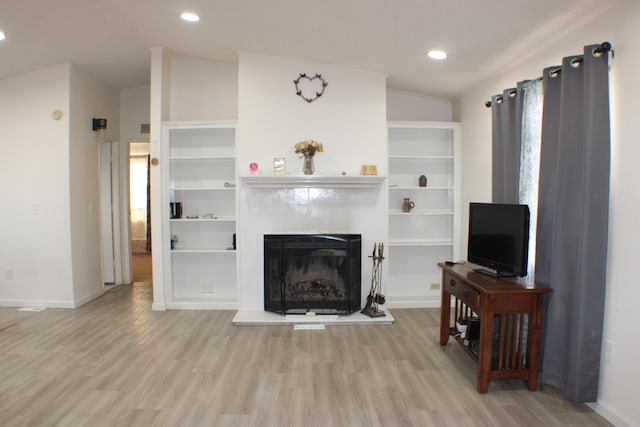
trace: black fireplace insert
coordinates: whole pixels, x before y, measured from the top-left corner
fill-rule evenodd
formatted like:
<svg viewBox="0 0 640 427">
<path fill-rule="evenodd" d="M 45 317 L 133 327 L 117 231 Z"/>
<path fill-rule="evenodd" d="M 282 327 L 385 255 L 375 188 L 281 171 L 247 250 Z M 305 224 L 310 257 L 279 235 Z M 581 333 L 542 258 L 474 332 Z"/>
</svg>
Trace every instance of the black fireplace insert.
<svg viewBox="0 0 640 427">
<path fill-rule="evenodd" d="M 264 235 L 264 310 L 284 314 L 304 314 L 308 312 L 319 314 L 348 314 L 361 310 L 361 234 L 303 234 L 301 235 Z"/>
</svg>

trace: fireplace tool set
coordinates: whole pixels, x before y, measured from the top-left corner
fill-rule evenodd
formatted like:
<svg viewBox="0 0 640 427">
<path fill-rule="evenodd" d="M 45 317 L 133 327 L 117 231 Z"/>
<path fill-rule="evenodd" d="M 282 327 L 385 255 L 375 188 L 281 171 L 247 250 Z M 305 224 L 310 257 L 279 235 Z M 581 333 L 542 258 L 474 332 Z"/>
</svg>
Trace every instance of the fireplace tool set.
<svg viewBox="0 0 640 427">
<path fill-rule="evenodd" d="M 385 316 L 385 312 L 377 307 L 383 305 L 386 301 L 385 297 L 381 292 L 382 268 L 382 262 L 384 259 L 383 253 L 384 247 L 383 243 L 374 243 L 373 252 L 369 258 L 372 258 L 373 263 L 371 283 L 370 291 L 367 297 L 366 305 L 361 312 L 362 313 L 372 318 Z"/>
</svg>

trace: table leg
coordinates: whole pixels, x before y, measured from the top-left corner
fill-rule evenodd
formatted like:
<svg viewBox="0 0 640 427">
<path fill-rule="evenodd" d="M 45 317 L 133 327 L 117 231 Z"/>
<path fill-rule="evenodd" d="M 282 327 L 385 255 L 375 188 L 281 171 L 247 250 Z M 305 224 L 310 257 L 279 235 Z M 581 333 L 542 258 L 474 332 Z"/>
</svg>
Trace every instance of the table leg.
<svg viewBox="0 0 640 427">
<path fill-rule="evenodd" d="M 444 290 L 444 281 L 442 287 L 441 311 L 440 332 L 440 345 L 445 346 L 448 341 L 450 333 L 450 317 L 451 301 L 450 294 Z"/>
</svg>

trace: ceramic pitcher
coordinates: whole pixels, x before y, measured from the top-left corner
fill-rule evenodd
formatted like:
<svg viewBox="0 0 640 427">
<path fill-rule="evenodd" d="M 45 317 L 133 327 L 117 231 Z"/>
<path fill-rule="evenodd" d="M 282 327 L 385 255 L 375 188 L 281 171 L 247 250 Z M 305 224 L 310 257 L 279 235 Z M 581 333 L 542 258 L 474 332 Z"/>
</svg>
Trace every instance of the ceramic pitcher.
<svg viewBox="0 0 640 427">
<path fill-rule="evenodd" d="M 403 200 L 402 209 L 405 212 L 409 212 L 415 207 L 415 203 L 408 198 L 404 198 Z"/>
</svg>

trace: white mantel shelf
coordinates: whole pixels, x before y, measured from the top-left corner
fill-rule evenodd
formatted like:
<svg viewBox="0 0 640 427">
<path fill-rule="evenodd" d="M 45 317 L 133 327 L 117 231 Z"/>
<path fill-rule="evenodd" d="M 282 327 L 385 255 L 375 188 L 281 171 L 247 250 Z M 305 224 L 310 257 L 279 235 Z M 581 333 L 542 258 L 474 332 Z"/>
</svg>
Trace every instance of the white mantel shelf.
<svg viewBox="0 0 640 427">
<path fill-rule="evenodd" d="M 250 187 L 261 188 L 362 188 L 362 189 L 379 187 L 384 181 L 388 177 L 375 175 L 369 176 L 322 176 L 314 175 L 310 176 L 304 175 L 289 175 L 285 176 L 243 176 L 239 177 L 240 181 L 244 184 Z"/>
</svg>

